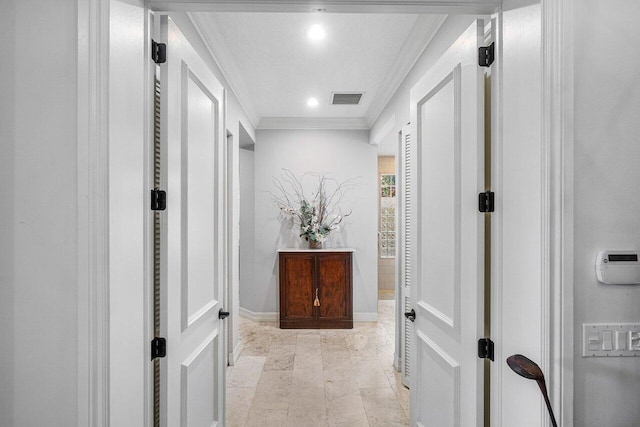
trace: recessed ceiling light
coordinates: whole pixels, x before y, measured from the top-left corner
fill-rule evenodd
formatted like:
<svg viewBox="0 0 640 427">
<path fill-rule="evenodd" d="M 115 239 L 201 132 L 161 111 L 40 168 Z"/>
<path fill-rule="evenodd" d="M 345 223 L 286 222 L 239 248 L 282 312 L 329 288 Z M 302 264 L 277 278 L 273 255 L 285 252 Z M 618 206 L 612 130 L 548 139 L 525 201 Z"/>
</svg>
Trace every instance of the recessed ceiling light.
<svg viewBox="0 0 640 427">
<path fill-rule="evenodd" d="M 310 39 L 315 41 L 324 39 L 326 36 L 326 32 L 324 28 L 320 25 L 315 24 L 317 25 L 312 25 L 307 31 L 307 37 Z"/>
<path fill-rule="evenodd" d="M 307 100 L 307 106 L 311 107 L 315 107 L 318 106 L 319 102 L 318 102 L 317 98 L 312 97 Z"/>
</svg>

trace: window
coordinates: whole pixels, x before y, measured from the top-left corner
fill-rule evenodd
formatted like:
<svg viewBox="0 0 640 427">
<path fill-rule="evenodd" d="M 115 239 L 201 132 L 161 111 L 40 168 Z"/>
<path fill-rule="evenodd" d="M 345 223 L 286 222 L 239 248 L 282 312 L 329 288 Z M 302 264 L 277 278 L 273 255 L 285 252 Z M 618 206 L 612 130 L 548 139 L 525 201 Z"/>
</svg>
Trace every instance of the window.
<svg viewBox="0 0 640 427">
<path fill-rule="evenodd" d="M 382 174 L 380 177 L 380 245 L 379 249 L 381 258 L 395 258 L 396 254 L 396 176 L 393 174 Z"/>
</svg>

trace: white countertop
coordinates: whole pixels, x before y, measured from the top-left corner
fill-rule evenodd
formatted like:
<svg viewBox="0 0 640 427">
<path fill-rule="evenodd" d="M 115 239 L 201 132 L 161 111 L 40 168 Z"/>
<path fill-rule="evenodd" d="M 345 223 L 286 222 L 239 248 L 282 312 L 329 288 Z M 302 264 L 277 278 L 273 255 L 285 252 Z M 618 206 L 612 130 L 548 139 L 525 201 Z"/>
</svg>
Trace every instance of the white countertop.
<svg viewBox="0 0 640 427">
<path fill-rule="evenodd" d="M 297 248 L 280 248 L 276 251 L 280 253 L 283 252 L 355 252 L 355 249 L 351 248 L 325 248 L 319 249 Z"/>
</svg>

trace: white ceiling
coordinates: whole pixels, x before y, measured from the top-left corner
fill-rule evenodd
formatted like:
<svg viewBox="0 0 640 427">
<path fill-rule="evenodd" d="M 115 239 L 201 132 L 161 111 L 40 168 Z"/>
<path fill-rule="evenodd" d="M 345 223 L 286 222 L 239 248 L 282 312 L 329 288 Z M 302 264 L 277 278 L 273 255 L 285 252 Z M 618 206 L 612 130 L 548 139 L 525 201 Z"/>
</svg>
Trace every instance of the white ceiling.
<svg viewBox="0 0 640 427">
<path fill-rule="evenodd" d="M 368 128 L 375 120 L 425 47 L 441 21 L 439 15 L 380 14 L 273 13 L 195 12 L 190 15 L 244 107 L 259 127 L 272 127 L 285 122 L 290 123 L 292 118 L 311 123 L 360 128 Z M 365 93 L 359 106 L 330 106 L 331 93 L 337 91 L 360 91 Z M 323 41 L 310 41 L 305 33 L 312 24 L 322 24 L 328 34 Z M 306 100 L 310 97 L 316 97 L 320 104 L 314 108 L 307 107 Z"/>
</svg>

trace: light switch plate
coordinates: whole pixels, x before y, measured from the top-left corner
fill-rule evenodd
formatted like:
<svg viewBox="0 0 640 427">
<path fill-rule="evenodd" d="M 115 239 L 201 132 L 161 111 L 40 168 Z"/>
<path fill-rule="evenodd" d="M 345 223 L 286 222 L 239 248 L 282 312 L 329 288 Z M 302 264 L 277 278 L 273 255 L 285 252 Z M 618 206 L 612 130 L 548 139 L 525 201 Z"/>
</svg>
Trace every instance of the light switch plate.
<svg viewBox="0 0 640 427">
<path fill-rule="evenodd" d="M 640 323 L 615 323 L 605 324 L 595 323 L 593 324 L 583 324 L 583 357 L 640 357 Z"/>
</svg>

